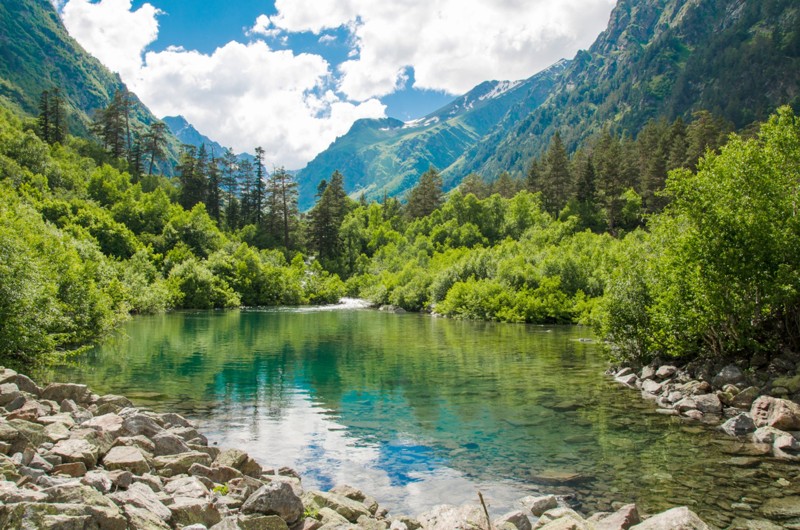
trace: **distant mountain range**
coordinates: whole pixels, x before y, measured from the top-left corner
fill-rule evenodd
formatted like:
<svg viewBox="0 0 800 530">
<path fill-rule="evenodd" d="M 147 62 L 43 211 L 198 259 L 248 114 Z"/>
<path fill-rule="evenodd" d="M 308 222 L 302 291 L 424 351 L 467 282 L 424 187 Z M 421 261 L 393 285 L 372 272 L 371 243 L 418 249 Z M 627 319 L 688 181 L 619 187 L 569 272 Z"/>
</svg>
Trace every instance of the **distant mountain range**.
<svg viewBox="0 0 800 530">
<path fill-rule="evenodd" d="M 405 124 L 394 119 L 360 121 L 297 174 L 306 206 L 318 182 L 337 168 L 344 174 L 346 190 L 353 195 L 364 193 L 371 198 L 401 194 L 415 185 L 419 175 L 433 165 L 442 171 L 445 188 L 452 188 L 471 172 L 493 181 L 504 170 L 518 177 L 525 174 L 532 158 L 541 154 L 557 130 L 571 150 L 607 126 L 615 132 L 635 135 L 650 118 L 690 118 L 692 112 L 703 108 L 732 122 L 738 130 L 765 118 L 781 104 L 790 104 L 800 111 L 800 4 L 795 0 L 620 0 L 611 15 L 609 25 L 590 48 L 521 83 L 487 82 L 426 118 Z"/>
</svg>

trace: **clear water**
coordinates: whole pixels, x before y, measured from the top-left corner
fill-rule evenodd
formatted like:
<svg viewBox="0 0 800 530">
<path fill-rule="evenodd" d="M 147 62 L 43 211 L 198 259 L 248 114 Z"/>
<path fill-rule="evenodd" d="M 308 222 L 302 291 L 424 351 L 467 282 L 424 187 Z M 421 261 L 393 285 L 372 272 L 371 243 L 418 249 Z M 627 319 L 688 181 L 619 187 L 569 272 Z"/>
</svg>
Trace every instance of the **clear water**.
<svg viewBox="0 0 800 530">
<path fill-rule="evenodd" d="M 417 514 L 439 503 L 475 502 L 480 489 L 496 514 L 513 508 L 515 499 L 538 492 L 570 495 L 570 503 L 585 513 L 611 509 L 613 503 L 638 502 L 640 509 L 651 513 L 687 504 L 712 523 L 724 528 L 737 518 L 762 519 L 758 506 L 768 498 L 799 494 L 800 468 L 770 459 L 734 459 L 738 444 L 706 426 L 660 415 L 634 391 L 618 387 L 603 375 L 605 364 L 585 327 L 548 327 L 455 321 L 411 314 L 393 314 L 358 308 L 354 305 L 335 308 L 186 312 L 134 318 L 119 336 L 49 375 L 53 378 L 84 381 L 97 392 L 129 395 L 138 405 L 179 412 L 195 420 L 214 444 L 245 449 L 265 466 L 292 466 L 303 474 L 304 485 L 323 489 L 344 482 L 369 492 L 393 513 Z M 752 511 L 735 504 L 745 502 Z"/>
</svg>

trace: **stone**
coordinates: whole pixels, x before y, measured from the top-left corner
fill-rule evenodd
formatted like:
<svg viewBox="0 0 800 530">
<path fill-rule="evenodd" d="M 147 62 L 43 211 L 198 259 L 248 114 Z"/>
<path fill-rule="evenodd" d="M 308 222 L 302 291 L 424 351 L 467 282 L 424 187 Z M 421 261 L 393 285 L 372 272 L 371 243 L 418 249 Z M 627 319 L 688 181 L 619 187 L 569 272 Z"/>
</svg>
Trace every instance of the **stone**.
<svg viewBox="0 0 800 530">
<path fill-rule="evenodd" d="M 332 509 L 328 507 L 321 507 L 317 512 L 317 516 L 321 522 L 325 525 L 349 525 L 349 521 L 343 516 Z"/>
<path fill-rule="evenodd" d="M 731 418 L 721 425 L 720 429 L 727 434 L 731 436 L 744 436 L 753 432 L 757 429 L 750 415 L 746 413 L 742 413 L 732 418 Z"/>
<path fill-rule="evenodd" d="M 528 496 L 523 498 L 519 501 L 523 507 L 529 510 L 534 516 L 539 517 L 545 512 L 558 507 L 558 503 L 556 497 L 553 495 L 546 495 L 544 496 Z"/>
<path fill-rule="evenodd" d="M 227 483 L 233 479 L 243 477 L 242 473 L 236 469 L 225 466 L 216 466 L 208 467 L 201 464 L 194 464 L 188 469 L 188 474 L 192 476 L 197 476 L 204 477 L 217 484 L 223 484 Z"/>
<path fill-rule="evenodd" d="M 168 530 L 170 527 L 162 520 L 155 515 L 145 509 L 132 505 L 126 505 L 122 507 L 131 529 L 144 530 Z"/>
<path fill-rule="evenodd" d="M 361 502 L 365 501 L 366 495 L 362 491 L 354 487 L 347 485 L 337 485 L 330 489 L 330 493 L 338 494 L 356 501 Z"/>
<path fill-rule="evenodd" d="M 140 413 L 135 413 L 124 418 L 122 427 L 122 431 L 131 436 L 142 435 L 151 438 L 164 429 L 154 420 L 148 416 Z"/>
<path fill-rule="evenodd" d="M 641 521 L 636 504 L 629 504 L 622 507 L 612 514 L 601 518 L 594 524 L 595 530 L 627 530 L 632 526 L 640 523 Z"/>
<path fill-rule="evenodd" d="M 201 445 L 208 445 L 208 440 L 195 429 L 191 427 L 169 427 L 169 432 L 183 439 L 190 446 L 194 443 L 198 443 Z"/>
<path fill-rule="evenodd" d="M 232 479 L 228 484 L 230 495 L 240 499 L 243 501 L 247 500 L 253 493 L 264 485 L 261 481 L 251 478 L 253 477 L 243 476 L 240 478 Z"/>
<path fill-rule="evenodd" d="M 315 491 L 310 491 L 303 494 L 303 504 L 307 506 L 312 506 L 318 508 L 329 507 L 344 517 L 353 524 L 362 515 L 371 515 L 368 509 L 363 504 L 343 496 L 330 492 L 326 493 Z"/>
<path fill-rule="evenodd" d="M 198 463 L 207 466 L 211 464 L 211 458 L 208 454 L 196 451 L 192 451 L 184 453 L 155 457 L 154 462 L 155 467 L 159 470 L 159 474 L 169 476 L 173 476 L 178 474 L 187 473 L 189 469 L 193 464 Z"/>
<path fill-rule="evenodd" d="M 28 377 L 22 374 L 18 374 L 14 382 L 16 384 L 20 391 L 29 393 L 37 397 L 41 397 L 42 389 L 33 381 Z"/>
<path fill-rule="evenodd" d="M 177 436 L 165 431 L 157 434 L 151 439 L 154 446 L 154 455 L 161 456 L 176 454 L 187 452 L 191 450 L 183 440 Z"/>
<path fill-rule="evenodd" d="M 273 515 L 268 516 L 260 515 L 252 515 L 248 516 L 240 516 L 238 519 L 238 526 L 243 530 L 290 530 L 286 523 L 280 517 Z"/>
<path fill-rule="evenodd" d="M 0 367 L 0 384 L 12 383 L 16 380 L 18 373 L 12 369 L 3 367 Z"/>
<path fill-rule="evenodd" d="M 145 457 L 138 447 L 128 446 L 115 446 L 107 453 L 103 459 L 103 465 L 108 470 L 127 470 L 134 474 L 139 475 L 146 473 L 150 471 L 150 467 Z"/>
<path fill-rule="evenodd" d="M 114 413 L 110 413 L 99 416 L 97 416 L 81 424 L 85 428 L 90 428 L 105 432 L 113 437 L 117 437 L 123 432 L 123 418 Z"/>
<path fill-rule="evenodd" d="M 753 402 L 750 413 L 757 427 L 769 426 L 786 431 L 793 431 L 800 430 L 800 405 L 791 401 L 767 396 L 761 396 Z"/>
<path fill-rule="evenodd" d="M 8 426 L 16 431 L 17 431 L 17 439 L 21 438 L 28 441 L 32 445 L 38 447 L 49 440 L 46 433 L 47 428 L 39 424 L 20 419 L 12 419 L 7 422 Z"/>
<path fill-rule="evenodd" d="M 145 510 L 154 515 L 162 521 L 167 522 L 172 515 L 170 509 L 165 506 L 156 494 L 147 485 L 140 483 L 134 483 L 126 490 L 118 491 L 109 495 L 116 503 L 122 506 L 132 505 Z"/>
<path fill-rule="evenodd" d="M 722 412 L 722 403 L 716 394 L 705 394 L 703 395 L 696 395 L 693 397 L 697 411 L 698 409 L 705 414 L 709 414 L 720 415 Z"/>
<path fill-rule="evenodd" d="M 788 432 L 774 438 L 773 447 L 773 454 L 774 456 L 783 460 L 800 460 L 800 443 Z"/>
<path fill-rule="evenodd" d="M 656 370 L 655 374 L 655 378 L 659 380 L 664 380 L 673 377 L 678 371 L 677 367 L 670 365 L 663 365 Z"/>
<path fill-rule="evenodd" d="M 555 508 L 545 512 L 539 519 L 534 527 L 535 529 L 544 528 L 548 530 L 589 530 L 589 526 L 577 512 L 569 508 Z"/>
<path fill-rule="evenodd" d="M 737 408 L 749 409 L 759 394 L 758 388 L 754 387 L 747 387 L 733 397 L 730 402 L 730 405 Z"/>
<path fill-rule="evenodd" d="M 153 455 L 155 451 L 155 446 L 151 440 L 146 437 L 141 435 L 131 437 L 125 436 L 117 438 L 114 442 L 112 446 L 130 446 L 137 447 L 149 455 Z"/>
<path fill-rule="evenodd" d="M 106 530 L 125 530 L 128 526 L 125 518 L 121 513 L 111 514 L 98 507 L 74 503 L 39 503 L 24 502 L 20 503 L 0 506 L 0 528 L 43 528 L 65 530 L 83 530 L 89 528 L 100 528 Z"/>
<path fill-rule="evenodd" d="M 443 505 L 436 506 L 431 510 L 419 516 L 419 520 L 425 530 L 483 530 L 486 525 L 486 519 L 482 509 L 477 505 L 466 504 L 461 506 Z"/>
<path fill-rule="evenodd" d="M 772 383 L 774 387 L 783 387 L 787 389 L 789 393 L 793 394 L 800 391 L 800 374 L 792 377 L 780 377 L 776 379 Z"/>
<path fill-rule="evenodd" d="M 633 388 L 638 380 L 637 376 L 634 374 L 627 374 L 627 375 L 614 378 L 616 381 L 626 386 Z"/>
<path fill-rule="evenodd" d="M 767 444 L 772 445 L 775 439 L 779 436 L 786 434 L 785 431 L 782 431 L 773 427 L 760 427 L 754 431 L 751 437 L 754 443 L 763 444 Z"/>
<path fill-rule="evenodd" d="M 76 478 L 84 476 L 88 471 L 84 462 L 73 462 L 71 463 L 66 463 L 55 465 L 52 470 L 52 474 L 56 475 L 61 474 Z"/>
<path fill-rule="evenodd" d="M 214 461 L 214 465 L 231 467 L 240 471 L 244 474 L 257 479 L 261 477 L 263 471 L 260 465 L 245 452 L 237 449 L 228 449 L 222 451 Z"/>
<path fill-rule="evenodd" d="M 616 378 L 624 377 L 628 375 L 633 374 L 633 370 L 629 367 L 624 367 L 614 374 Z"/>
<path fill-rule="evenodd" d="M 95 467 L 97 463 L 99 452 L 99 448 L 86 440 L 69 438 L 71 439 L 62 440 L 57 442 L 51 452 L 56 455 L 60 456 L 65 463 L 82 462 L 88 470 Z"/>
<path fill-rule="evenodd" d="M 704 522 L 692 511 L 685 507 L 677 507 L 653 516 L 641 523 L 631 527 L 632 530 L 711 530 L 711 528 Z"/>
<path fill-rule="evenodd" d="M 42 491 L 50 496 L 50 502 L 74 504 L 90 506 L 93 519 L 97 521 L 99 528 L 118 528 L 122 530 L 128 527 L 124 517 L 114 502 L 95 489 L 75 481 L 47 488 Z"/>
<path fill-rule="evenodd" d="M 182 416 L 176 413 L 164 413 L 160 415 L 160 416 L 166 427 L 178 427 L 195 428 L 192 424 Z"/>
<path fill-rule="evenodd" d="M 197 477 L 181 477 L 169 481 L 164 487 L 165 492 L 174 497 L 205 498 L 211 494 L 209 490 Z"/>
<path fill-rule="evenodd" d="M 653 395 L 658 394 L 662 391 L 663 385 L 651 379 L 646 380 L 642 381 L 642 391 Z"/>
<path fill-rule="evenodd" d="M 722 388 L 726 385 L 737 385 L 745 380 L 744 374 L 737 366 L 730 364 L 721 369 L 719 373 L 715 376 L 713 378 L 711 382 L 714 387 L 718 388 Z"/>
<path fill-rule="evenodd" d="M 105 394 L 107 395 L 100 396 L 95 403 L 99 408 L 103 407 L 107 407 L 117 412 L 125 408 L 133 407 L 133 403 L 127 398 L 123 396 L 110 394 Z"/>
<path fill-rule="evenodd" d="M 550 469 L 534 475 L 531 475 L 530 480 L 535 483 L 539 484 L 556 485 L 566 485 L 573 484 L 585 481 L 587 477 L 579 473 L 566 470 L 556 469 Z"/>
<path fill-rule="evenodd" d="M 655 367 L 651 366 L 646 366 L 641 369 L 640 377 L 642 380 L 647 379 L 652 379 L 655 377 L 656 371 Z"/>
<path fill-rule="evenodd" d="M 126 488 L 130 486 L 133 482 L 133 475 L 130 471 L 124 470 L 114 470 L 109 472 L 109 477 L 114 485 L 120 488 Z"/>
<path fill-rule="evenodd" d="M 242 507 L 242 513 L 249 514 L 277 515 L 290 524 L 299 520 L 304 511 L 303 503 L 288 484 L 281 482 L 274 482 L 263 486 L 249 496 Z M 352 523 L 358 518 L 351 519 Z"/>
<path fill-rule="evenodd" d="M 45 502 L 50 498 L 47 494 L 40 491 L 24 488 L 19 488 L 14 482 L 8 481 L 0 481 L 0 500 L 4 503 L 35 502 Z"/>
<path fill-rule="evenodd" d="M 422 528 L 422 523 L 416 519 L 405 515 L 399 515 L 391 518 L 392 525 L 396 522 L 401 524 L 405 526 L 409 530 L 418 530 Z"/>
<path fill-rule="evenodd" d="M 532 526 L 527 516 L 521 511 L 513 511 L 515 512 L 510 512 L 503 515 L 494 521 L 495 526 L 499 527 L 505 524 L 509 524 L 518 530 L 531 530 Z"/>
<path fill-rule="evenodd" d="M 56 423 L 46 426 L 44 429 L 44 434 L 46 437 L 46 439 L 53 443 L 56 443 L 62 440 L 69 439 L 70 435 L 70 431 L 64 424 L 60 423 Z"/>
<path fill-rule="evenodd" d="M 41 398 L 54 401 L 60 403 L 65 399 L 69 399 L 77 403 L 81 403 L 85 401 L 89 394 L 87 385 L 68 383 L 50 383 L 41 393 Z"/>
<path fill-rule="evenodd" d="M 771 519 L 786 519 L 800 517 L 800 496 L 787 496 L 789 497 L 773 498 L 767 499 L 765 503 L 761 506 L 760 511 L 767 517 Z"/>
<path fill-rule="evenodd" d="M 109 473 L 104 470 L 93 470 L 88 472 L 80 479 L 82 484 L 92 487 L 102 493 L 109 493 L 113 486 Z"/>
<path fill-rule="evenodd" d="M 222 518 L 220 512 L 211 502 L 202 499 L 178 497 L 174 501 L 169 507 L 171 514 L 170 523 L 177 526 L 187 526 L 198 523 L 210 527 L 220 522 Z"/>
<path fill-rule="evenodd" d="M 147 473 L 140 476 L 133 477 L 133 483 L 140 483 L 145 485 L 153 491 L 157 493 L 163 491 L 163 482 L 160 476 Z"/>
</svg>

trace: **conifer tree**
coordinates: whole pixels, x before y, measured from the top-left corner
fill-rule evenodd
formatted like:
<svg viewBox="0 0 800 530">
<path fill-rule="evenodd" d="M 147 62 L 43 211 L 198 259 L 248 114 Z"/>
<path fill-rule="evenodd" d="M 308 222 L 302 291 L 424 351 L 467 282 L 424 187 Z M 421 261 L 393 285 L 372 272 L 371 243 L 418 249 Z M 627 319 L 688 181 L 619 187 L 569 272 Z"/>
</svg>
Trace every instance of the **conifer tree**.
<svg viewBox="0 0 800 530">
<path fill-rule="evenodd" d="M 37 120 L 37 131 L 40 137 L 46 142 L 50 144 L 63 143 L 66 138 L 66 106 L 58 88 L 54 87 L 51 91 L 47 90 L 43 91 L 40 97 L 39 108 L 39 114 Z"/>
<path fill-rule="evenodd" d="M 418 183 L 409 193 L 405 210 L 408 217 L 414 219 L 427 216 L 434 211 L 440 206 L 442 199 L 442 179 L 437 169 L 431 166 L 426 172 L 422 174 Z"/>
<path fill-rule="evenodd" d="M 542 173 L 540 179 L 543 204 L 546 210 L 556 217 L 560 210 L 566 205 L 571 181 L 569 169 L 569 160 L 560 133 L 556 132 L 545 155 Z"/>
<path fill-rule="evenodd" d="M 240 226 L 242 226 L 253 223 L 252 191 L 253 187 L 254 169 L 252 162 L 246 159 L 239 162 L 237 173 L 237 179 L 240 185 L 241 192 L 240 209 Z"/>
<path fill-rule="evenodd" d="M 348 209 L 347 203 L 348 199 L 344 189 L 343 176 L 336 170 L 332 175 L 329 183 L 324 180 L 320 182 L 317 192 L 318 202 L 309 213 L 309 233 L 312 246 L 321 260 L 333 259 L 337 257 L 340 251 L 340 244 L 339 231 Z"/>
<path fill-rule="evenodd" d="M 471 193 L 478 199 L 483 199 L 488 197 L 490 188 L 480 175 L 473 173 L 469 173 L 461 182 L 458 187 L 462 194 L 465 196 Z"/>
<path fill-rule="evenodd" d="M 255 171 L 255 175 L 251 191 L 252 195 L 251 204 L 252 208 L 253 220 L 256 225 L 260 225 L 262 223 L 266 194 L 266 184 L 265 182 L 267 177 L 264 165 L 264 158 L 265 152 L 262 147 L 255 147 L 255 162 L 254 167 Z"/>
<path fill-rule="evenodd" d="M 206 179 L 202 172 L 201 164 L 199 162 L 198 149 L 194 146 L 186 144 L 182 148 L 179 163 L 176 167 L 180 184 L 180 189 L 179 202 L 185 209 L 189 210 L 198 203 L 203 201 L 206 195 Z"/>
<path fill-rule="evenodd" d="M 298 208 L 297 203 L 298 198 L 297 183 L 293 178 L 282 166 L 275 169 L 270 177 L 267 189 L 270 221 L 269 226 L 271 236 L 277 241 L 281 241 L 284 249 L 291 249 L 295 247 L 292 235 L 297 223 Z"/>
<path fill-rule="evenodd" d="M 207 196 L 205 201 L 209 216 L 219 222 L 221 215 L 221 177 L 219 161 L 216 159 L 212 148 L 211 156 L 208 164 L 207 175 Z"/>
<path fill-rule="evenodd" d="M 154 170 L 155 166 L 157 160 L 162 160 L 166 153 L 166 139 L 167 127 L 164 122 L 159 121 L 151 123 L 144 137 L 145 144 L 144 148 L 145 152 L 145 156 L 149 159 L 148 171 L 148 175 L 152 175 Z"/>
<path fill-rule="evenodd" d="M 225 221 L 229 229 L 234 229 L 238 228 L 239 216 L 239 204 L 237 196 L 239 186 L 237 181 L 238 159 L 236 155 L 231 148 L 225 148 L 220 162 L 221 170 L 220 182 L 223 194 Z"/>
</svg>

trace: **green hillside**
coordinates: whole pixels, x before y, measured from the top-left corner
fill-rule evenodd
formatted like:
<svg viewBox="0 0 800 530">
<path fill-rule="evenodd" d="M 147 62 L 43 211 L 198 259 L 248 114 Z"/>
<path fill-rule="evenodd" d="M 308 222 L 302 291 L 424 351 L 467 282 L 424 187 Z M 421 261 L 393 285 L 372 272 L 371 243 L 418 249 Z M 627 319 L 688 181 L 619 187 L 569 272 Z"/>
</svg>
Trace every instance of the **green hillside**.
<svg viewBox="0 0 800 530">
<path fill-rule="evenodd" d="M 87 136 L 94 113 L 108 105 L 115 92 L 125 87 L 118 75 L 111 72 L 96 59 L 85 51 L 68 33 L 51 3 L 46 0 L 15 0 L 0 3 L 0 103 L 22 115 L 37 115 L 40 95 L 43 91 L 58 88 L 67 105 L 69 132 L 79 136 Z M 158 119 L 133 94 L 133 125 L 146 126 Z M 177 159 L 180 142 L 169 134 L 168 157 L 161 169 L 169 174 Z"/>
<path fill-rule="evenodd" d="M 568 148 L 572 149 L 608 125 L 619 132 L 637 133 L 649 119 L 663 117 L 670 121 L 678 117 L 689 118 L 694 111 L 704 109 L 731 122 L 739 130 L 764 119 L 780 105 L 788 104 L 800 109 L 800 6 L 795 0 L 645 0 L 621 0 L 612 13 L 609 25 L 588 51 L 580 51 L 562 76 L 548 101 L 521 118 L 510 116 L 495 131 L 465 153 L 445 174 L 455 181 L 473 171 L 490 178 L 504 170 L 524 175 L 531 158 L 543 152 L 555 132 L 560 132 Z"/>
</svg>

